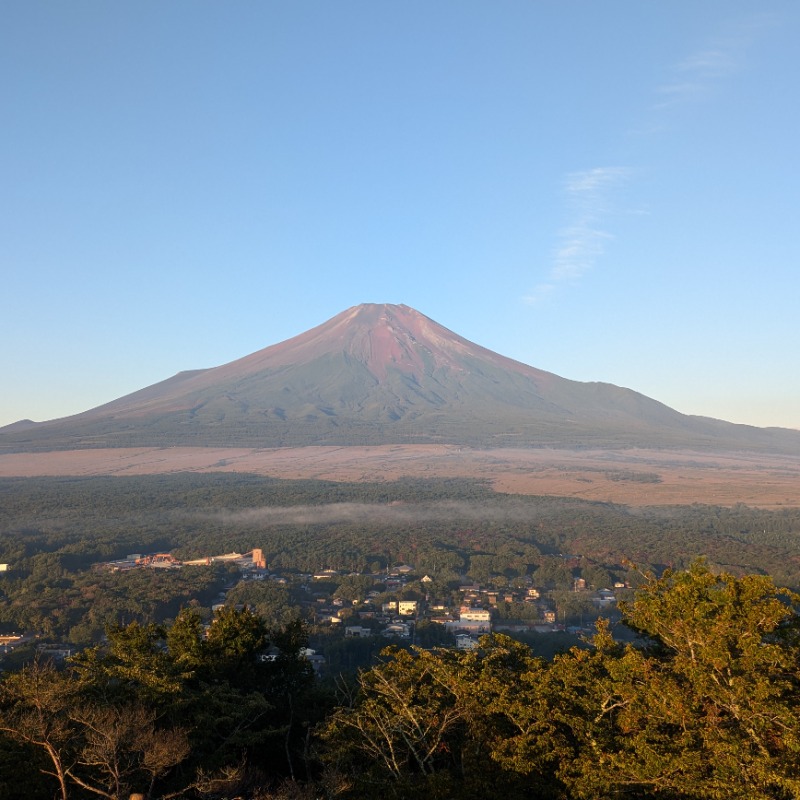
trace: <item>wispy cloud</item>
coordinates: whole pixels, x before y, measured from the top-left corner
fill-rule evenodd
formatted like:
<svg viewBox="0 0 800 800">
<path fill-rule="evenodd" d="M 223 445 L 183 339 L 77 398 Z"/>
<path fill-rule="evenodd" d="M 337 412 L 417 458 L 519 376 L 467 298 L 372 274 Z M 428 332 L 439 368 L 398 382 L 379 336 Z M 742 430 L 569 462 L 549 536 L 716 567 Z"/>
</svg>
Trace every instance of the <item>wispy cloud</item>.
<svg viewBox="0 0 800 800">
<path fill-rule="evenodd" d="M 618 212 L 618 193 L 633 171 L 625 167 L 597 167 L 592 169 L 570 173 L 564 178 L 563 189 L 566 223 L 557 233 L 556 242 L 546 277 L 523 300 L 530 305 L 539 305 L 552 296 L 561 285 L 574 283 L 591 270 L 604 253 L 614 234 L 610 231 L 609 217 Z M 665 130 L 666 109 L 703 100 L 709 96 L 717 86 L 743 69 L 746 64 L 748 50 L 767 29 L 779 23 L 779 16 L 771 13 L 757 13 L 729 23 L 713 38 L 669 68 L 665 81 L 655 88 L 656 99 L 650 107 L 647 121 L 633 130 L 640 135 L 648 135 Z M 625 213 L 641 213 L 625 209 Z"/>
<path fill-rule="evenodd" d="M 534 305 L 540 303 L 555 291 L 560 284 L 577 280 L 590 270 L 604 252 L 607 243 L 614 235 L 606 229 L 606 220 L 615 208 L 615 196 L 618 189 L 629 178 L 630 170 L 625 167 L 597 167 L 587 170 L 569 173 L 564 180 L 563 191 L 568 223 L 558 232 L 558 241 L 553 254 L 552 263 L 546 280 L 537 285 L 525 299 L 528 304 Z"/>
<path fill-rule="evenodd" d="M 708 96 L 718 83 L 736 74 L 743 66 L 748 48 L 763 31 L 775 23 L 775 17 L 769 14 L 757 14 L 735 22 L 700 49 L 677 62 L 670 70 L 669 79 L 656 89 L 657 98 L 653 109 L 660 110 L 681 104 L 700 100 Z"/>
<path fill-rule="evenodd" d="M 698 53 L 673 67 L 671 80 L 658 87 L 656 91 L 658 99 L 654 105 L 656 111 L 682 103 L 699 99 L 707 95 L 716 83 L 736 71 L 737 63 L 734 53 L 719 48 Z"/>
</svg>

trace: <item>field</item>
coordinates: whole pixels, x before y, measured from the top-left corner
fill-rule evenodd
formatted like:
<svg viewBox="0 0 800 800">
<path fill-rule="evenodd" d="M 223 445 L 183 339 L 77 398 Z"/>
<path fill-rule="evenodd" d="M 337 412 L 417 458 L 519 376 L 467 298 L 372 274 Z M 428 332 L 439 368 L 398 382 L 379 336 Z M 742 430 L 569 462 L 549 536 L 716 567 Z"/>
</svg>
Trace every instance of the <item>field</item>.
<svg viewBox="0 0 800 800">
<path fill-rule="evenodd" d="M 169 448 L 92 449 L 43 453 L 0 454 L 0 477 L 135 475 L 214 472 L 247 473 L 290 479 L 319 479 L 339 481 L 391 481 L 402 477 L 431 478 L 467 477 L 484 480 L 497 491 L 523 495 L 549 495 L 619 503 L 634 506 L 700 504 L 731 506 L 739 503 L 762 508 L 800 507 L 800 458 L 742 453 L 714 454 L 691 451 L 631 449 L 627 450 L 473 449 L 449 445 L 389 445 L 354 447 L 313 447 L 266 449 L 178 447 Z"/>
</svg>

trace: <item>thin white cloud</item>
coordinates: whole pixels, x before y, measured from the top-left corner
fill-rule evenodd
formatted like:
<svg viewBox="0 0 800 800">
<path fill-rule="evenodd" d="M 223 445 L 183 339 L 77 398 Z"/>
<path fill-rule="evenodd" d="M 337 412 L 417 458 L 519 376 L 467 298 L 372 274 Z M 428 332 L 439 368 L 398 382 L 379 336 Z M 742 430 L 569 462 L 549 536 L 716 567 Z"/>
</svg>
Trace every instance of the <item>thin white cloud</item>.
<svg viewBox="0 0 800 800">
<path fill-rule="evenodd" d="M 619 212 L 616 203 L 618 191 L 632 172 L 627 167 L 599 167 L 567 174 L 563 185 L 567 222 L 558 233 L 547 276 L 522 300 L 529 305 L 539 305 L 552 296 L 560 285 L 576 282 L 592 268 L 604 253 L 609 241 L 615 237 L 608 229 L 608 217 Z M 650 120 L 633 131 L 641 136 L 663 131 L 667 127 L 664 109 L 702 100 L 721 82 L 732 77 L 744 67 L 748 50 L 766 29 L 780 22 L 778 14 L 758 13 L 728 24 L 714 39 L 674 64 L 669 71 L 668 79 L 654 91 L 659 99 L 651 106 Z M 624 213 L 648 213 L 628 210 Z"/>
<path fill-rule="evenodd" d="M 697 53 L 683 60 L 678 66 L 678 70 L 696 74 L 709 78 L 723 77 L 731 73 L 736 67 L 736 60 L 731 52 L 718 48 L 714 48 Z"/>
<path fill-rule="evenodd" d="M 554 292 L 559 284 L 576 281 L 589 271 L 604 252 L 607 243 L 614 235 L 604 229 L 604 223 L 615 207 L 614 197 L 617 190 L 629 177 L 630 169 L 623 167 L 598 167 L 587 170 L 569 173 L 564 180 L 563 189 L 568 222 L 558 233 L 558 241 L 553 253 L 552 263 L 546 280 L 537 285 L 529 295 L 524 298 L 525 302 L 532 305 L 539 304 Z"/>
<path fill-rule="evenodd" d="M 701 99 L 709 95 L 718 83 L 733 76 L 741 69 L 746 57 L 746 52 L 763 30 L 775 23 L 775 17 L 769 14 L 759 14 L 735 22 L 704 47 L 677 62 L 671 69 L 669 79 L 655 90 L 659 98 L 654 105 L 654 109 L 659 110 Z"/>
</svg>

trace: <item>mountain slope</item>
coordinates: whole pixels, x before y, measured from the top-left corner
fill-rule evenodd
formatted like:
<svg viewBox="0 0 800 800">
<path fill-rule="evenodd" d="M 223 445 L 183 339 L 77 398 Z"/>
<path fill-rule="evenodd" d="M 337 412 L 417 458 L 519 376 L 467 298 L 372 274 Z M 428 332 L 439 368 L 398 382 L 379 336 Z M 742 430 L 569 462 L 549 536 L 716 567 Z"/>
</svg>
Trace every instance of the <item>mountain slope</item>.
<svg viewBox="0 0 800 800">
<path fill-rule="evenodd" d="M 406 305 L 368 304 L 353 307 L 303 334 L 214 369 L 188 371 L 82 414 L 49 422 L 0 429 L 0 452 L 92 447 L 199 445 L 269 447 L 320 444 L 338 445 L 443 442 L 474 446 L 685 447 L 800 453 L 800 432 L 756 428 L 683 415 L 639 393 L 608 384 L 574 382 L 503 357 L 457 335 Z"/>
</svg>

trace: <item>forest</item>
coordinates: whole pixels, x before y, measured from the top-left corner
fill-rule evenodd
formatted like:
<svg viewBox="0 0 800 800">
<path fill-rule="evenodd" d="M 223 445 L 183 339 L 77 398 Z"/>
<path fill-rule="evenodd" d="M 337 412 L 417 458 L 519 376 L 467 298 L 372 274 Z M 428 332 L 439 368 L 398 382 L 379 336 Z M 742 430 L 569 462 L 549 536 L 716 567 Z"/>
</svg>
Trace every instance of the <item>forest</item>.
<svg viewBox="0 0 800 800">
<path fill-rule="evenodd" d="M 0 797 L 12 800 L 126 798 L 135 792 L 147 798 L 453 798 L 800 798 L 800 659 L 795 588 L 800 587 L 800 511 L 700 506 L 638 509 L 559 498 L 503 496 L 477 481 L 450 480 L 352 484 L 213 474 L 0 481 L 0 608 L 0 634 L 27 630 L 35 639 L 0 661 Z M 619 608 L 592 621 L 592 634 L 543 646 L 494 632 L 470 650 L 457 650 L 438 624 L 419 619 L 413 641 L 349 640 L 318 626 L 299 589 L 319 569 L 331 574 L 311 588 L 346 604 L 361 602 L 379 574 L 405 563 L 430 581 L 383 593 L 375 601 L 454 595 L 467 583 L 493 586 L 495 594 L 537 585 L 567 614 L 587 612 L 573 588 L 577 578 L 594 587 L 621 586 Z M 225 562 L 178 569 L 113 571 L 99 566 L 134 553 L 167 552 L 184 559 L 259 548 L 281 582 L 238 583 L 238 571 Z M 495 619 L 524 619 L 534 606 L 508 601 L 493 609 Z M 317 676 L 307 656 L 308 647 L 323 647 L 329 669 Z M 34 642 L 68 647 L 68 660 L 51 661 Z"/>
<path fill-rule="evenodd" d="M 116 478 L 0 479 L 0 563 L 9 565 L 0 575 L 0 633 L 32 629 L 53 639 L 83 647 L 101 640 L 108 625 L 134 621 L 142 623 L 169 621 L 185 606 L 193 605 L 209 613 L 215 597 L 234 577 L 223 564 L 172 572 L 104 572 L 94 566 L 133 553 L 170 552 L 179 558 L 199 558 L 225 552 L 262 548 L 268 565 L 287 573 L 306 573 L 325 568 L 347 572 L 376 571 L 395 564 L 412 563 L 419 575 L 429 574 L 443 591 L 463 579 L 511 584 L 522 579 L 569 590 L 573 576 L 565 563 L 599 571 L 609 580 L 635 584 L 638 571 L 685 567 L 701 556 L 713 567 L 736 574 L 755 573 L 769 575 L 780 585 L 800 588 L 800 509 L 769 511 L 740 506 L 733 508 L 698 506 L 641 509 L 559 498 L 500 495 L 478 482 L 462 480 L 407 480 L 389 483 L 337 483 L 326 481 L 295 481 L 229 474 L 175 475 Z"/>
</svg>

